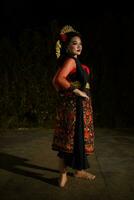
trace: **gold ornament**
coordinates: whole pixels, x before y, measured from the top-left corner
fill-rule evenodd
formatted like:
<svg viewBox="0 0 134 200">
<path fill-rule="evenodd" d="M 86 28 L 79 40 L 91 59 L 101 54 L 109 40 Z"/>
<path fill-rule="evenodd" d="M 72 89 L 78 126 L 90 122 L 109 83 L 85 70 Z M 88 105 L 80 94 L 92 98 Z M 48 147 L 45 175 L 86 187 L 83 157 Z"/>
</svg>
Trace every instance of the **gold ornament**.
<svg viewBox="0 0 134 200">
<path fill-rule="evenodd" d="M 56 55 L 58 59 L 60 56 L 60 54 L 61 44 L 59 39 L 56 43 Z"/>
<path fill-rule="evenodd" d="M 60 34 L 61 35 L 63 35 L 69 32 L 76 32 L 76 31 L 73 27 L 69 25 L 66 25 L 61 29 Z M 60 56 L 60 54 L 61 48 L 61 46 L 62 48 L 61 43 L 59 39 L 56 43 L 56 52 L 57 60 Z"/>
<path fill-rule="evenodd" d="M 70 32 L 76 32 L 73 28 L 73 27 L 69 25 L 66 25 L 61 29 L 60 34 L 64 34 Z"/>
</svg>

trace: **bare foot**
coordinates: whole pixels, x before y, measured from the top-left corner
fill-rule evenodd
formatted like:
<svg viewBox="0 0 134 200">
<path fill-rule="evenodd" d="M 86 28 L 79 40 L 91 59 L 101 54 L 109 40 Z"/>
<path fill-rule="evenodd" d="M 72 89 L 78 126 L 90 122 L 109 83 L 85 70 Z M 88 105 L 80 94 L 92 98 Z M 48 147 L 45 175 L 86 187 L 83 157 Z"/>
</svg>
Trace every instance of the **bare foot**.
<svg viewBox="0 0 134 200">
<path fill-rule="evenodd" d="M 90 173 L 83 170 L 80 171 L 75 173 L 75 177 L 80 178 L 91 180 L 93 180 L 97 177 L 96 176 Z"/>
<path fill-rule="evenodd" d="M 67 174 L 66 173 L 62 173 L 60 174 L 59 185 L 60 187 L 64 187 L 66 185 L 67 179 Z"/>
</svg>

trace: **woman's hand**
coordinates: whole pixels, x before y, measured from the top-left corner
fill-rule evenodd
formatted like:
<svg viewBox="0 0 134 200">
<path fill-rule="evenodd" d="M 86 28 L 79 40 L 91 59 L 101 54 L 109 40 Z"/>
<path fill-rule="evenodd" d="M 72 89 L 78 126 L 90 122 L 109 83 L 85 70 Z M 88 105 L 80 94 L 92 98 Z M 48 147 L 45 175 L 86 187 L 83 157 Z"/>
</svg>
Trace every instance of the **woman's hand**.
<svg viewBox="0 0 134 200">
<path fill-rule="evenodd" d="M 85 92 L 78 89 L 74 89 L 73 92 L 77 95 L 83 97 L 87 99 L 89 99 L 89 98 Z"/>
</svg>

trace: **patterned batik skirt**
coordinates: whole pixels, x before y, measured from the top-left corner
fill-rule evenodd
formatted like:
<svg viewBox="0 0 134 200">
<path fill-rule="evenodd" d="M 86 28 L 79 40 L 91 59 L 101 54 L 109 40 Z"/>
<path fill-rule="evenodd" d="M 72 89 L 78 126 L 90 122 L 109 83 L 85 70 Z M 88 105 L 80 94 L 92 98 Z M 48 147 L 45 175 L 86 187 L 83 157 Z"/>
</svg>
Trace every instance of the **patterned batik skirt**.
<svg viewBox="0 0 134 200">
<path fill-rule="evenodd" d="M 53 141 L 52 145 L 52 149 L 58 151 L 58 156 L 63 159 L 64 159 L 66 165 L 79 170 L 89 168 L 89 163 L 87 158 L 87 154 L 88 155 L 94 152 L 94 136 L 93 115 L 91 99 L 91 97 L 89 94 L 89 100 L 86 99 L 82 97 L 77 96 L 74 94 L 69 92 L 64 94 L 63 93 L 59 95 L 59 99 L 57 107 L 57 112 L 55 124 Z"/>
</svg>

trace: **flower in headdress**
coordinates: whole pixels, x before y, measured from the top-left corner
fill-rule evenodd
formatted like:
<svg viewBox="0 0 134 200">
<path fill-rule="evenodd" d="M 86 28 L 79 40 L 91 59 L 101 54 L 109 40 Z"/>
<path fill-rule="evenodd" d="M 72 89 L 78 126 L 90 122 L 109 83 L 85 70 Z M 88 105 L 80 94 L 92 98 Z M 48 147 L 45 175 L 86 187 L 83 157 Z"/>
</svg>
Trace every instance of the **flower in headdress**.
<svg viewBox="0 0 134 200">
<path fill-rule="evenodd" d="M 67 35 L 65 33 L 61 33 L 63 34 L 60 34 L 60 39 L 63 43 L 64 42 L 67 40 Z"/>
</svg>

